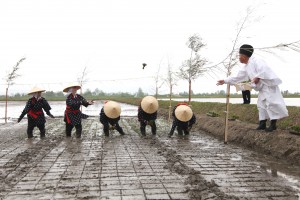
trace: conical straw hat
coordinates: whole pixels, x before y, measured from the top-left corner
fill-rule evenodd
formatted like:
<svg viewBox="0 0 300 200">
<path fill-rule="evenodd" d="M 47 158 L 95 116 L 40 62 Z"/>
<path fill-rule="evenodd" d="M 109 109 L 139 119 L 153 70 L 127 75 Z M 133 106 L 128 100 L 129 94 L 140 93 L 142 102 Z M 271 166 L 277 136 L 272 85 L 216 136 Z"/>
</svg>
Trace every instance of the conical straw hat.
<svg viewBox="0 0 300 200">
<path fill-rule="evenodd" d="M 175 110 L 175 115 L 177 119 L 183 122 L 187 122 L 188 121 L 192 118 L 193 114 L 193 113 L 190 107 L 185 105 L 182 105 L 178 106 Z"/>
<path fill-rule="evenodd" d="M 108 101 L 108 102 L 104 104 L 104 112 L 107 117 L 112 118 L 112 119 L 117 118 L 119 117 L 121 112 L 121 108 L 119 104 L 119 103 L 112 101 Z"/>
<path fill-rule="evenodd" d="M 37 87 L 33 87 L 28 94 L 28 95 L 38 92 L 44 92 L 46 91 L 42 89 Z"/>
<path fill-rule="evenodd" d="M 158 103 L 157 99 L 151 96 L 147 96 L 143 98 L 141 102 L 141 107 L 146 113 L 151 114 L 157 111 L 158 109 Z"/>
<path fill-rule="evenodd" d="M 82 87 L 77 83 L 72 83 L 70 84 L 65 88 L 64 87 L 63 92 L 68 92 L 70 88 L 75 87 L 77 87 L 79 89 Z"/>
</svg>

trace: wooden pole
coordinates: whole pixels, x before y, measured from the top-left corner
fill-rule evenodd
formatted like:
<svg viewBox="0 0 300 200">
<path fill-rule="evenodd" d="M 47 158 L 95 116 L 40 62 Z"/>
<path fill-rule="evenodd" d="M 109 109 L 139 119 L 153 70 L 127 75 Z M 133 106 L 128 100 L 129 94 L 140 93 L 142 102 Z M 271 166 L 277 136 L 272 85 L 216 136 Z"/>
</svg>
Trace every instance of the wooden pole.
<svg viewBox="0 0 300 200">
<path fill-rule="evenodd" d="M 225 123 L 224 138 L 224 144 L 227 144 L 228 134 L 228 126 L 229 110 L 229 106 L 230 90 L 230 84 L 227 84 L 227 88 L 226 99 L 226 110 Z"/>
<path fill-rule="evenodd" d="M 172 98 L 172 84 L 170 87 L 170 93 L 169 104 L 170 102 L 169 107 L 169 114 L 168 121 L 170 124 L 171 120 L 171 112 L 172 108 L 171 104 Z"/>
<path fill-rule="evenodd" d="M 191 78 L 189 81 L 189 94 L 188 103 L 190 106 L 191 98 Z"/>
<path fill-rule="evenodd" d="M 8 86 L 6 89 L 6 98 L 5 103 L 6 101 L 5 106 L 5 123 L 7 123 L 7 110 L 8 96 Z"/>
</svg>

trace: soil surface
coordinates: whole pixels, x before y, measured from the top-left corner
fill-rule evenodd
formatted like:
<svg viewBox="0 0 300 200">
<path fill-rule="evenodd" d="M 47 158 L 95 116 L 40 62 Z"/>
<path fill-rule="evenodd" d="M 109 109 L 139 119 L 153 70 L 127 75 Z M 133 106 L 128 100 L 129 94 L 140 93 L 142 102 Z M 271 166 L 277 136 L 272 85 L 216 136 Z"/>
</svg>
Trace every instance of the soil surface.
<svg viewBox="0 0 300 200">
<path fill-rule="evenodd" d="M 269 155 L 277 159 L 281 159 L 291 164 L 300 166 L 300 135 L 292 134 L 287 130 L 282 130 L 278 129 L 272 132 L 266 132 L 263 130 L 255 130 L 258 125 L 237 121 L 229 121 L 228 136 L 228 142 L 238 144 L 244 147 L 247 147 L 254 150 L 264 154 Z M 224 132 L 225 124 L 223 118 L 210 117 L 203 115 L 198 115 L 196 129 L 198 130 L 202 130 L 224 141 Z"/>
<path fill-rule="evenodd" d="M 71 138 L 65 138 L 65 125 L 62 119 L 48 119 L 46 126 L 47 131 L 45 139 L 39 139 L 39 131 L 35 128 L 34 139 L 27 139 L 26 132 L 27 121 L 25 120 L 18 124 L 14 123 L 0 125 L 0 199 L 165 199 L 275 199 L 299 199 L 300 189 L 300 168 L 296 165 L 299 161 L 299 149 L 291 147 L 299 144 L 298 136 L 279 131 L 269 134 L 251 130 L 255 125 L 246 125 L 240 122 L 230 122 L 230 133 L 227 146 L 220 140 L 210 135 L 221 137 L 223 133 L 222 119 L 203 116 L 197 116 L 197 123 L 189 136 L 180 136 L 176 134 L 171 138 L 166 137 L 171 127 L 163 117 L 157 120 L 158 131 L 156 136 L 151 135 L 149 126 L 147 129 L 147 137 L 142 137 L 139 133 L 139 124 L 136 117 L 122 117 L 120 124 L 127 135 L 121 136 L 117 131 L 111 131 L 109 138 L 103 136 L 102 126 L 97 118 L 91 118 L 83 121 L 83 134 L 81 139 L 76 139 L 74 130 Z M 243 148 L 242 146 L 253 147 L 256 151 Z M 274 159 L 266 153 L 275 157 L 284 159 Z"/>
</svg>

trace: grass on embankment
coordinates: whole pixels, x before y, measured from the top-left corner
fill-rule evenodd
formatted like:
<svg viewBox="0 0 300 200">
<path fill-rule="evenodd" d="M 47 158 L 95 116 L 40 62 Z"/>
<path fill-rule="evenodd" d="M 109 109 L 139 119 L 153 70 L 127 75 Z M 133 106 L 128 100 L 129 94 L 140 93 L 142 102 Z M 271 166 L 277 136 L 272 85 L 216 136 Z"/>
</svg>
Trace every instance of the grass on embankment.
<svg viewBox="0 0 300 200">
<path fill-rule="evenodd" d="M 252 123 L 254 124 L 258 124 L 258 111 L 256 105 L 250 104 L 230 104 L 230 112 L 229 118 L 234 118 L 244 122 Z M 200 102 L 191 102 L 191 107 L 193 111 L 197 114 L 205 114 L 209 112 L 213 112 L 219 115 L 219 117 L 225 117 L 226 103 Z M 283 129 L 289 129 L 294 126 L 300 130 L 300 107 L 288 106 L 289 117 L 279 120 L 277 124 L 278 128 Z M 112 100 L 129 104 L 136 105 L 140 105 L 141 98 L 137 98 L 115 97 L 105 97 L 102 99 L 108 100 Z M 159 101 L 160 108 L 167 109 L 169 108 L 169 101 Z M 63 98 L 51 98 L 46 100 L 50 101 L 54 101 L 52 100 L 58 101 L 60 100 L 65 101 L 65 97 Z M 28 97 L 22 99 L 10 99 L 10 101 L 15 100 L 28 100 Z M 172 108 L 179 102 L 172 101 Z M 93 98 L 86 97 L 86 99 L 91 99 Z"/>
<path fill-rule="evenodd" d="M 229 118 L 234 118 L 249 123 L 258 124 L 258 113 L 257 106 L 252 104 L 230 104 L 230 112 Z M 209 112 L 213 112 L 219 115 L 219 117 L 225 117 L 226 103 L 200 102 L 191 102 L 191 107 L 193 111 L 198 114 L 205 114 Z M 288 106 L 287 108 L 289 112 L 289 117 L 279 120 L 277 124 L 278 128 L 283 129 L 289 129 L 294 126 L 300 126 L 300 107 Z M 110 100 L 136 105 L 140 105 L 141 98 L 113 98 Z M 167 109 L 169 108 L 169 101 L 159 101 L 160 108 Z M 172 108 L 179 102 L 172 101 Z"/>
</svg>

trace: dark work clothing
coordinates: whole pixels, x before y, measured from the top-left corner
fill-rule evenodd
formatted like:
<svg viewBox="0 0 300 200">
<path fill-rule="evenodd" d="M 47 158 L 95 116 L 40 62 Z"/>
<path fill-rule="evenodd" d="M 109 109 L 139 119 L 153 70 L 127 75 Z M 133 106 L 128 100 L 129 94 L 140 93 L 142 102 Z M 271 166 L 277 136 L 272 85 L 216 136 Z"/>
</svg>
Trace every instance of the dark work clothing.
<svg viewBox="0 0 300 200">
<path fill-rule="evenodd" d="M 123 130 L 120 126 L 118 122 L 119 122 L 120 119 L 120 115 L 119 117 L 114 119 L 112 118 L 107 117 L 104 112 L 104 110 L 102 107 L 100 114 L 100 121 L 103 125 L 103 130 L 106 136 L 110 135 L 109 134 L 109 124 L 114 127 L 115 127 L 115 128 L 119 133 L 123 135 L 124 134 Z"/>
<path fill-rule="evenodd" d="M 80 110 L 80 106 L 82 105 L 86 107 L 89 105 L 90 105 L 85 98 L 84 98 L 80 95 L 76 94 L 74 97 L 73 94 L 69 94 L 66 100 L 66 106 L 67 106 L 65 111 L 64 120 L 66 123 L 66 134 L 67 136 L 71 136 L 71 132 L 74 126 L 75 126 L 76 130 L 76 136 L 79 137 L 80 137 L 82 131 L 81 120 L 81 119 L 85 119 L 89 117 L 88 115 L 83 114 Z"/>
<path fill-rule="evenodd" d="M 80 106 L 82 105 L 86 107 L 89 105 L 91 105 L 86 101 L 85 97 L 84 99 L 81 95 L 76 94 L 75 98 L 71 93 L 67 98 L 66 101 L 67 108 L 66 108 L 64 117 L 64 121 L 69 124 L 71 124 L 75 126 L 81 124 L 81 119 L 85 119 L 89 117 L 88 115 L 83 114 L 80 110 Z"/>
<path fill-rule="evenodd" d="M 67 137 L 71 137 L 71 133 L 73 128 L 74 128 L 74 125 L 66 123 L 66 135 Z M 77 124 L 76 126 L 75 124 L 76 133 L 76 137 L 79 138 L 81 137 L 82 130 L 82 126 L 81 124 Z"/>
<path fill-rule="evenodd" d="M 177 127 L 178 134 L 181 135 L 183 134 L 183 132 L 187 135 L 189 134 L 189 130 L 191 129 L 193 124 L 195 124 L 196 120 L 196 118 L 194 114 L 193 114 L 192 118 L 188 121 L 186 122 L 180 121 L 180 120 L 176 118 L 175 113 L 175 109 L 176 111 L 177 106 L 175 106 L 172 113 L 173 121 L 170 133 L 170 135 L 173 135 L 174 132 L 176 127 Z"/>
<path fill-rule="evenodd" d="M 140 105 L 138 108 L 138 120 L 140 123 L 140 130 L 143 136 L 144 135 L 146 134 L 146 125 L 150 125 L 151 127 L 151 131 L 154 136 L 156 133 L 156 125 L 155 121 L 157 118 L 157 111 L 151 114 L 149 114 L 143 111 Z"/>
<path fill-rule="evenodd" d="M 156 120 L 157 118 L 157 111 L 151 114 L 149 114 L 143 111 L 140 105 L 138 108 L 138 121 L 145 121 Z"/>
<path fill-rule="evenodd" d="M 151 127 L 151 131 L 153 135 L 156 135 L 156 124 L 154 120 L 151 122 L 150 123 L 150 124 L 143 121 L 140 121 L 140 130 L 143 136 L 144 135 L 146 134 L 146 125 L 150 125 Z"/>
<path fill-rule="evenodd" d="M 40 96 L 37 100 L 34 96 L 27 101 L 27 102 L 25 107 L 18 120 L 19 121 L 27 114 L 28 121 L 27 132 L 28 138 L 34 137 L 33 136 L 33 131 L 34 127 L 38 127 L 40 131 L 40 136 L 43 137 L 45 136 L 45 125 L 46 121 L 45 116 L 43 110 L 45 111 L 47 115 L 51 115 L 50 111 L 51 109 L 50 105 L 48 104 L 47 100 Z"/>
<path fill-rule="evenodd" d="M 250 90 L 243 90 L 242 93 L 244 103 L 243 101 L 243 103 L 246 104 L 250 104 L 251 96 Z"/>
<path fill-rule="evenodd" d="M 38 100 L 34 97 L 33 97 L 28 100 L 26 105 L 24 109 L 19 118 L 20 119 L 21 119 L 27 114 L 28 119 L 30 119 L 30 123 L 35 126 L 45 124 L 46 121 L 45 118 L 43 110 L 44 109 L 47 115 L 48 115 L 52 114 L 50 112 L 51 108 L 47 101 L 47 100 L 42 97 L 41 96 Z"/>
<path fill-rule="evenodd" d="M 32 138 L 33 136 L 33 131 L 35 126 L 34 123 L 30 122 L 31 120 L 32 119 L 28 118 L 28 122 L 27 131 L 28 138 Z M 40 137 L 45 137 L 45 124 L 37 124 L 39 125 L 35 125 L 39 128 L 40 132 Z"/>
</svg>

